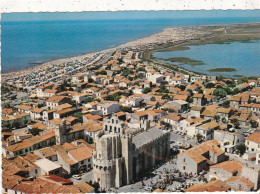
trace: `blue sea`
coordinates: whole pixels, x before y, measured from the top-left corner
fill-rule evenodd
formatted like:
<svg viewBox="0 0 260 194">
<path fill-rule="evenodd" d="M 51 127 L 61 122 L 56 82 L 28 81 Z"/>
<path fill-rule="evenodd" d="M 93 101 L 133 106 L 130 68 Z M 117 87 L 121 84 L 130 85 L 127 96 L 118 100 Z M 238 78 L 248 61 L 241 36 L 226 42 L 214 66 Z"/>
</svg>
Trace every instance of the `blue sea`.
<svg viewBox="0 0 260 194">
<path fill-rule="evenodd" d="M 76 20 L 41 21 L 1 21 L 1 28 L 2 72 L 6 72 L 13 71 L 33 66 L 37 63 L 45 62 L 50 60 L 79 55 L 86 53 L 115 47 L 121 44 L 159 32 L 168 27 L 193 26 L 201 25 L 258 22 L 260 21 L 260 17 L 235 17 L 225 18 L 186 18 L 164 19 L 125 19 L 89 20 Z M 248 62 L 248 71 L 254 71 Z M 232 54 L 232 50 L 226 51 Z M 255 52 L 250 55 L 256 55 Z M 237 62 L 238 64 L 240 59 L 239 58 Z M 213 48 L 212 52 L 215 52 Z"/>
</svg>

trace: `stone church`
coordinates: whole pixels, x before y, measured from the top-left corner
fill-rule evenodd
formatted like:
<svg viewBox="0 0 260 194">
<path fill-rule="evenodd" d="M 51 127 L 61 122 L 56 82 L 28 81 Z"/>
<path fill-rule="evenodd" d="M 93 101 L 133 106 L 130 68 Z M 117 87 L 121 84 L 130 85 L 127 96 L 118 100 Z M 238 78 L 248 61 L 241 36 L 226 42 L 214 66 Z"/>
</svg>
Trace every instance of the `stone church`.
<svg viewBox="0 0 260 194">
<path fill-rule="evenodd" d="M 105 120 L 102 130 L 97 137 L 96 142 L 96 149 L 93 154 L 94 174 L 95 181 L 99 183 L 102 190 L 106 190 L 110 188 L 118 188 L 124 185 L 130 184 L 133 181 L 143 173 L 147 171 L 157 164 L 160 160 L 165 160 L 168 156 L 170 148 L 169 146 L 170 136 L 169 132 L 164 131 L 156 127 L 151 128 L 149 122 L 146 120 L 141 120 L 138 129 L 129 128 L 127 122 L 119 120 L 115 115 Z"/>
</svg>

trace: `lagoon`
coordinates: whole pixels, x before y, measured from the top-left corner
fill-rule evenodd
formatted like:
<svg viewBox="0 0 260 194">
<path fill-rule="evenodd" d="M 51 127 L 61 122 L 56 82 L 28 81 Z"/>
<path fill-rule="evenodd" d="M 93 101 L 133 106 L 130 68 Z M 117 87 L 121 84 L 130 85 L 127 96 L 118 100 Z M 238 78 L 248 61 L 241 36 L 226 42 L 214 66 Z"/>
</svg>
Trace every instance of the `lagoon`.
<svg viewBox="0 0 260 194">
<path fill-rule="evenodd" d="M 250 40 L 252 41 L 237 42 L 233 42 L 222 44 L 216 44 L 194 45 L 188 46 L 190 49 L 173 51 L 154 52 L 152 57 L 156 57 L 158 61 L 178 65 L 186 69 L 202 73 L 216 75 L 223 75 L 229 77 L 234 77 L 234 75 L 253 76 L 260 76 L 260 40 Z M 222 70 L 218 68 L 228 68 L 226 72 L 218 72 Z M 195 63 L 191 61 L 198 61 L 201 63 Z"/>
</svg>

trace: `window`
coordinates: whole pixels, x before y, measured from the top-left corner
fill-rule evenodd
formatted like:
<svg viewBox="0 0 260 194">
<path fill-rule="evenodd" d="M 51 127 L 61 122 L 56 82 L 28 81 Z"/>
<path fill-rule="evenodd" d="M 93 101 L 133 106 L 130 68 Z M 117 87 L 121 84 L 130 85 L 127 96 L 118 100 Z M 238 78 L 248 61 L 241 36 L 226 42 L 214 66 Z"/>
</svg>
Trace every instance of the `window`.
<svg viewBox="0 0 260 194">
<path fill-rule="evenodd" d="M 184 165 L 183 168 L 184 171 L 186 169 Z"/>
<path fill-rule="evenodd" d="M 37 170 L 36 168 L 35 171 L 36 175 L 38 171 Z"/>
<path fill-rule="evenodd" d="M 184 157 L 183 162 L 186 162 L 185 158 Z"/>
<path fill-rule="evenodd" d="M 81 161 L 81 165 L 84 164 L 84 161 Z"/>
</svg>

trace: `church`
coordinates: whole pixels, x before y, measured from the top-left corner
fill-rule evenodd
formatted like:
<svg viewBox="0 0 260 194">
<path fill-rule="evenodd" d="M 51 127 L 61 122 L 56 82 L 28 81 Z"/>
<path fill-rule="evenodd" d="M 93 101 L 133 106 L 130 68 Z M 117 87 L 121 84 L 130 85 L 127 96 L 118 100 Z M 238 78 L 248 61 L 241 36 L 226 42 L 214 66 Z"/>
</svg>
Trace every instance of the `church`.
<svg viewBox="0 0 260 194">
<path fill-rule="evenodd" d="M 96 139 L 96 149 L 93 154 L 94 174 L 95 181 L 99 183 L 101 190 L 107 190 L 110 188 L 118 188 L 124 185 L 127 185 L 134 181 L 139 176 L 153 167 L 159 162 L 166 159 L 168 157 L 170 149 L 170 132 L 162 130 L 156 127 L 150 127 L 150 122 L 145 119 L 140 120 L 138 128 L 130 128 L 127 122 L 119 120 L 117 116 L 112 116 L 105 120 L 102 131 L 98 135 Z"/>
</svg>

